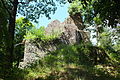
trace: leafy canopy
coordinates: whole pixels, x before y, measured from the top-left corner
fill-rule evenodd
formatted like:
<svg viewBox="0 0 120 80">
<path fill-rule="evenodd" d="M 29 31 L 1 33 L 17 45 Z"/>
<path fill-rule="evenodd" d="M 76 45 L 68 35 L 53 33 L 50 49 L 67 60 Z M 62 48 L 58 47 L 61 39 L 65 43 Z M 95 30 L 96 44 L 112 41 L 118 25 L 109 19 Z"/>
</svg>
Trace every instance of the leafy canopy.
<svg viewBox="0 0 120 80">
<path fill-rule="evenodd" d="M 100 14 L 100 19 L 101 17 L 102 22 L 108 23 L 109 26 L 116 27 L 116 24 L 119 23 L 120 23 L 119 21 L 120 19 L 120 6 L 119 8 L 120 4 L 120 1 L 118 0 L 94 0 L 93 8 L 94 8 L 95 15 Z"/>
<path fill-rule="evenodd" d="M 80 13 L 82 15 L 83 19 L 83 21 L 88 23 L 93 24 L 95 23 L 99 25 L 100 24 L 105 23 L 103 24 L 108 24 L 109 26 L 116 27 L 117 24 L 120 23 L 120 13 L 119 15 L 120 11 L 120 6 L 119 8 L 120 4 L 120 1 L 116 0 L 74 0 L 70 5 L 69 9 L 69 13 L 71 14 Z M 86 2 L 83 2 L 84 1 Z"/>
<path fill-rule="evenodd" d="M 63 0 L 20 0 L 19 2 L 18 9 L 18 13 L 33 21 L 37 22 L 37 19 L 42 16 L 44 15 L 48 18 L 50 19 L 50 14 L 54 14 L 57 8 L 56 3 L 57 5 L 57 1 L 58 2 L 62 4 L 65 4 L 66 2 L 66 0 L 65 1 Z"/>
</svg>

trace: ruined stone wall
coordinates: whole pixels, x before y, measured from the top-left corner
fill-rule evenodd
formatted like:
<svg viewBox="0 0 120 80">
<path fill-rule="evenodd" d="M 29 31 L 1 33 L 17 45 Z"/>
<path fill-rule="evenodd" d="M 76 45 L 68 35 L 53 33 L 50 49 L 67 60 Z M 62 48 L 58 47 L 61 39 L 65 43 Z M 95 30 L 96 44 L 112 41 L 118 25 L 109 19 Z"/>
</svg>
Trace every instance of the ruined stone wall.
<svg viewBox="0 0 120 80">
<path fill-rule="evenodd" d="M 60 34 L 58 38 L 54 40 L 44 43 L 41 46 L 40 42 L 35 41 L 34 43 L 31 41 L 30 40 L 26 41 L 25 46 L 24 54 L 24 58 L 23 62 L 20 63 L 20 67 L 25 67 L 30 65 L 30 63 L 32 63 L 36 61 L 36 60 L 45 56 L 45 54 L 51 51 L 52 51 L 56 50 L 58 45 L 60 44 L 64 44 L 68 45 L 73 44 L 79 44 L 81 41 L 82 40 L 85 42 L 89 41 L 88 32 L 83 31 L 83 30 L 80 30 L 80 26 L 81 28 L 82 29 L 83 27 L 84 26 L 80 25 L 78 30 L 78 26 L 74 23 L 74 20 L 70 17 L 68 17 L 65 21 L 61 23 L 60 21 L 56 20 L 52 21 L 45 30 L 46 31 L 46 35 L 50 35 L 54 33 L 55 32 L 59 32 Z"/>
</svg>

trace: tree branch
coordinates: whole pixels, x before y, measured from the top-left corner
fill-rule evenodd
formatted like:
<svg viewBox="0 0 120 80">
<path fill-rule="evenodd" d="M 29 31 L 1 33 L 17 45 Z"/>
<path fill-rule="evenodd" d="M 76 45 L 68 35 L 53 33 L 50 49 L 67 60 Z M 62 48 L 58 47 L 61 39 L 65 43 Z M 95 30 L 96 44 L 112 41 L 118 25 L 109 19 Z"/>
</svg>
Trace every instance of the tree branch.
<svg viewBox="0 0 120 80">
<path fill-rule="evenodd" d="M 24 40 L 20 43 L 18 43 L 13 46 L 16 47 L 20 45 L 25 45 L 26 40 Z"/>
</svg>

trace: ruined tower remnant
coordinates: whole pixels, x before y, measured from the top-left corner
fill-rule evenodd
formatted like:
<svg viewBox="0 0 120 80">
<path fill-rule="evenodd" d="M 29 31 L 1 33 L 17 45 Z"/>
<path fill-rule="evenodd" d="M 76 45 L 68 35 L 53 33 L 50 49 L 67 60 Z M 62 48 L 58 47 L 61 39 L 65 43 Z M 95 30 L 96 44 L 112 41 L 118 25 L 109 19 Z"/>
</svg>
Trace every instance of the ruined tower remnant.
<svg viewBox="0 0 120 80">
<path fill-rule="evenodd" d="M 60 21 L 56 20 L 55 20 L 48 24 L 48 25 L 45 30 L 45 34 L 48 35 L 52 35 L 55 31 L 55 33 L 59 32 L 60 33 L 59 37 L 55 40 L 49 42 L 45 45 L 43 46 L 39 44 L 36 46 L 34 42 L 33 44 L 30 40 L 26 41 L 25 45 L 24 58 L 23 62 L 20 63 L 20 67 L 30 66 L 29 65 L 29 64 L 34 62 L 38 59 L 45 56 L 45 55 L 48 51 L 52 51 L 57 49 L 56 46 L 60 44 L 72 45 L 73 44 L 79 44 L 81 41 L 82 40 L 85 42 L 89 41 L 89 39 L 88 32 L 84 31 L 83 32 L 84 27 L 82 23 L 81 17 L 77 14 L 73 16 L 69 16 L 66 20 L 65 18 L 65 21 L 61 23 Z M 47 49 L 45 49 L 45 46 L 47 46 Z"/>
</svg>

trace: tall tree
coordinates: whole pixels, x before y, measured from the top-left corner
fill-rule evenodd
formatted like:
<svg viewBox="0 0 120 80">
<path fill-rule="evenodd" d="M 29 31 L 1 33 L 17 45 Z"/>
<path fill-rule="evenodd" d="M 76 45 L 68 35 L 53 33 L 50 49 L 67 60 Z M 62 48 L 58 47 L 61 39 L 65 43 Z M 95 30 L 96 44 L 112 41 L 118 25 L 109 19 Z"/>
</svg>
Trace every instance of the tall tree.
<svg viewBox="0 0 120 80">
<path fill-rule="evenodd" d="M 2 44 L 6 44 L 2 49 L 4 49 L 5 50 L 3 54 L 4 54 L 6 63 L 1 65 L 4 66 L 1 68 L 4 68 L 3 73 L 4 77 L 2 78 L 10 79 L 10 76 L 12 72 L 11 72 L 13 67 L 14 57 L 14 46 L 15 30 L 15 24 L 17 12 L 22 15 L 26 17 L 26 18 L 31 20 L 37 22 L 37 20 L 40 16 L 41 14 L 45 14 L 46 17 L 50 18 L 49 14 L 53 13 L 52 12 L 54 13 L 56 9 L 56 5 L 54 1 L 52 0 L 0 0 L 0 6 L 2 6 L 2 8 L 0 8 L 2 12 L 0 12 L 0 13 L 4 13 L 5 11 L 6 15 L 5 17 L 8 16 L 3 23 L 6 24 L 4 23 L 9 23 L 2 27 L 0 24 L 0 28 L 6 27 L 6 28 L 4 31 L 2 28 L 2 32 L 3 31 L 7 34 L 5 35 L 4 34 L 1 36 L 5 36 L 3 37 L 2 38 L 6 37 L 7 38 L 3 40 L 4 43 Z M 61 3 L 65 3 L 67 1 L 56 0 Z M 2 18 L 4 18 L 3 16 Z M 2 51 L 4 50 L 0 50 Z"/>
</svg>

